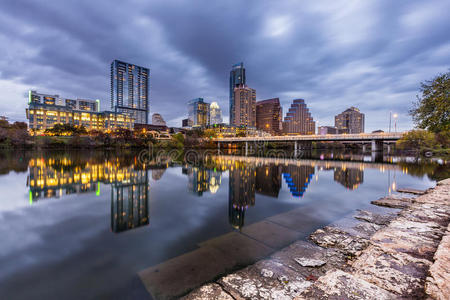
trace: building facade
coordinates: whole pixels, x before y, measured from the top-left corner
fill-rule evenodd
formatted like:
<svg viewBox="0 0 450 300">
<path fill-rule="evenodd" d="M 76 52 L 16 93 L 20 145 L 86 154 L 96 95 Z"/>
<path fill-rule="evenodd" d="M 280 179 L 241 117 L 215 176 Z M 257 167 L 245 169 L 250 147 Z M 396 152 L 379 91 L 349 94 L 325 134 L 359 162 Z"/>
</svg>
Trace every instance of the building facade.
<svg viewBox="0 0 450 300">
<path fill-rule="evenodd" d="M 152 123 L 153 125 L 166 126 L 166 123 L 162 116 L 158 113 L 154 113 L 152 116 Z"/>
<path fill-rule="evenodd" d="M 134 119 L 136 123 L 148 124 L 149 102 L 149 78 L 150 74 L 148 68 L 143 67 L 117 60 L 114 60 L 111 64 L 111 108 L 114 112 L 121 113 L 125 113 L 129 115 Z"/>
<path fill-rule="evenodd" d="M 351 107 L 340 114 L 335 116 L 335 126 L 344 133 L 355 134 L 364 133 L 365 114 L 361 113 L 359 109 L 355 107 Z"/>
<path fill-rule="evenodd" d="M 205 102 L 203 98 L 195 98 L 197 99 L 190 100 L 188 103 L 188 118 L 192 127 L 205 127 L 209 125 L 210 123 L 210 104 Z"/>
<path fill-rule="evenodd" d="M 240 85 L 234 88 L 234 100 L 233 111 L 234 121 L 230 124 L 237 126 L 252 127 L 256 127 L 256 91 L 253 89 L 245 85 Z"/>
<path fill-rule="evenodd" d="M 285 117 L 283 124 L 283 130 L 285 134 L 292 134 L 311 135 L 315 133 L 315 123 L 305 103 L 304 99 L 295 99 L 291 105 Z"/>
<path fill-rule="evenodd" d="M 53 127 L 56 124 L 69 124 L 79 126 L 83 126 L 88 130 L 112 130 L 118 128 L 122 128 L 133 129 L 134 120 L 130 116 L 126 114 L 107 111 L 99 112 L 100 100 L 76 99 L 72 99 L 62 98 L 58 95 L 42 94 L 35 91 L 30 91 L 28 108 L 26 110 L 26 114 L 28 121 L 28 128 L 33 131 L 42 132 Z"/>
<path fill-rule="evenodd" d="M 272 99 L 264 100 L 256 102 L 256 127 L 260 130 L 266 131 L 272 135 L 282 135 L 282 108 L 280 104 L 279 98 L 274 98 Z"/>
<path fill-rule="evenodd" d="M 232 66 L 232 69 L 230 73 L 229 91 L 230 111 L 230 121 L 229 119 L 230 124 L 235 124 L 236 120 L 235 119 L 235 94 L 234 90 L 237 86 L 241 86 L 246 84 L 246 80 L 245 69 L 243 63 L 244 62 L 242 62 Z"/>
<path fill-rule="evenodd" d="M 210 124 L 212 125 L 217 124 L 221 124 L 223 123 L 222 114 L 221 110 L 217 102 L 212 102 L 210 105 Z"/>
</svg>

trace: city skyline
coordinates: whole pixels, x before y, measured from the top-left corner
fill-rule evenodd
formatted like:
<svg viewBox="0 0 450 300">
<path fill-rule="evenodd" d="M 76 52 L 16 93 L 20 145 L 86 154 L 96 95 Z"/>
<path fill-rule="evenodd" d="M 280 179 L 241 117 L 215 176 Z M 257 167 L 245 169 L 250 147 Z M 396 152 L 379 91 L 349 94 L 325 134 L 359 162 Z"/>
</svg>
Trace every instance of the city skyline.
<svg viewBox="0 0 450 300">
<path fill-rule="evenodd" d="M 133 7 L 121 4 L 108 14 L 103 13 L 107 3 L 84 4 L 17 2 L 2 2 L 0 13 L 3 31 L 0 39 L 4 45 L 0 61 L 0 110 L 12 120 L 25 121 L 25 109 L 28 90 L 56 93 L 72 98 L 101 99 L 101 110 L 108 110 L 108 64 L 116 58 L 152 69 L 150 113 L 157 112 L 164 116 L 169 126 L 179 126 L 184 115 L 184 99 L 192 99 L 200 95 L 206 99 L 215 99 L 223 110 L 224 122 L 228 122 L 229 110 L 228 79 L 230 66 L 239 61 L 245 62 L 248 84 L 259 92 L 257 100 L 278 97 L 285 112 L 294 98 L 304 98 L 315 120 L 322 124 L 333 124 L 334 115 L 351 106 L 356 106 L 366 114 L 366 132 L 378 129 L 388 130 L 390 111 L 398 113 L 398 130 L 412 129 L 412 121 L 407 112 L 419 91 L 421 81 L 431 79 L 434 75 L 448 70 L 450 60 L 446 35 L 449 23 L 444 13 L 450 5 L 440 1 L 397 3 L 375 1 L 346 5 L 342 2 L 318 6 L 310 2 L 301 6 L 290 3 L 269 3 L 257 6 L 252 3 L 241 3 L 236 9 L 236 3 L 207 3 L 199 10 L 184 1 L 175 6 L 158 3 L 137 4 Z M 136 18 L 125 26 L 116 20 L 125 11 Z M 20 9 L 24 5 L 30 8 L 25 11 Z M 177 27 L 172 21 L 177 16 Z M 205 44 L 212 46 L 205 51 Z M 48 17 L 56 14 L 64 17 Z M 81 18 L 84 23 L 74 22 Z M 239 29 L 240 35 L 232 34 Z M 179 111 L 172 109 L 179 105 Z"/>
</svg>

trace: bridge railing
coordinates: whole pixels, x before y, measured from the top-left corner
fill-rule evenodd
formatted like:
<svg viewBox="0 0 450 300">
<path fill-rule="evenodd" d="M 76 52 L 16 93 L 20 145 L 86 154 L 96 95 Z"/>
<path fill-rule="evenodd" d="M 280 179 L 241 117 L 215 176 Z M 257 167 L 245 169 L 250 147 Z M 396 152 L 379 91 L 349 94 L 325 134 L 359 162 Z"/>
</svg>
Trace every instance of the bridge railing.
<svg viewBox="0 0 450 300">
<path fill-rule="evenodd" d="M 257 141 L 336 141 L 343 140 L 341 141 L 352 140 L 396 140 L 401 138 L 405 132 L 398 132 L 394 133 L 372 133 L 350 134 L 338 134 L 316 135 L 289 135 L 279 136 L 257 137 L 232 137 L 216 138 L 212 140 L 220 142 L 234 142 Z"/>
</svg>

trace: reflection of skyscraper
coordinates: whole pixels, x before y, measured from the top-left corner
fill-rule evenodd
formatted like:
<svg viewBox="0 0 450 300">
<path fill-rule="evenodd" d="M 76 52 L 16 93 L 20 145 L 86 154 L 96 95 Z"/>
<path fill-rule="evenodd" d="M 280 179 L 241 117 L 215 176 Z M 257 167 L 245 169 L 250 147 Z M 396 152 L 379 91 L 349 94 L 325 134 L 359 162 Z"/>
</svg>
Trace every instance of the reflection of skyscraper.
<svg viewBox="0 0 450 300">
<path fill-rule="evenodd" d="M 148 173 L 144 170 L 133 170 L 129 180 L 125 181 L 118 181 L 112 184 L 111 191 L 111 230 L 116 233 L 128 230 L 149 224 L 149 216 Z"/>
<path fill-rule="evenodd" d="M 152 169 L 152 179 L 156 181 L 156 180 L 160 180 L 165 172 L 166 170 L 166 168 L 159 168 L 157 169 Z"/>
<path fill-rule="evenodd" d="M 212 193 L 216 193 L 220 186 L 221 182 L 221 173 L 213 170 L 214 169 L 201 168 L 188 166 L 187 168 L 183 168 L 183 173 L 188 175 L 188 190 L 199 196 L 202 196 L 204 192 L 210 191 Z"/>
<path fill-rule="evenodd" d="M 249 206 L 253 206 L 255 203 L 255 170 L 254 168 L 243 163 L 236 163 L 235 166 L 230 169 L 229 174 L 229 222 L 234 228 L 239 229 L 244 226 L 244 222 L 245 212 Z"/>
<path fill-rule="evenodd" d="M 289 188 L 292 195 L 298 197 L 302 197 L 310 183 L 315 171 L 314 167 L 308 166 L 303 166 L 289 165 L 283 167 L 283 176 Z"/>
<path fill-rule="evenodd" d="M 334 179 L 335 181 L 352 190 L 357 189 L 360 184 L 363 183 L 364 175 L 364 171 L 356 168 L 337 168 L 334 172 Z"/>
<path fill-rule="evenodd" d="M 273 165 L 265 165 L 267 166 L 257 167 L 256 170 L 256 193 L 257 193 L 273 197 L 278 197 L 279 192 L 281 188 L 281 167 Z"/>
</svg>

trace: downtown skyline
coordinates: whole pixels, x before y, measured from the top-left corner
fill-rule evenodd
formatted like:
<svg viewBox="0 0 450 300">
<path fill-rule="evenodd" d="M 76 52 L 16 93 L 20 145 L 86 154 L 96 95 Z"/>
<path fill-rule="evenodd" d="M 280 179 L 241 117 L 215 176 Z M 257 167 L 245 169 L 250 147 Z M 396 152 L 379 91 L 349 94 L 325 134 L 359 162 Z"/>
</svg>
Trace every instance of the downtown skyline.
<svg viewBox="0 0 450 300">
<path fill-rule="evenodd" d="M 234 64 L 243 60 L 246 68 L 247 84 L 258 91 L 256 101 L 278 97 L 285 113 L 295 98 L 304 98 L 315 120 L 319 121 L 319 126 L 333 124 L 334 116 L 351 106 L 356 106 L 366 114 L 366 132 L 378 129 L 388 130 L 390 111 L 398 113 L 398 130 L 412 129 L 412 121 L 407 113 L 419 92 L 420 82 L 448 70 L 450 58 L 447 33 L 450 23 L 443 12 L 450 8 L 444 1 L 414 2 L 399 4 L 386 1 L 348 4 L 341 2 L 320 6 L 310 3 L 299 5 L 293 2 L 271 3 L 242 2 L 206 3 L 200 8 L 181 1 L 176 5 L 157 2 L 149 4 L 136 3 L 114 7 L 109 14 L 101 14 L 107 3 L 88 4 L 40 3 L 28 1 L 6 1 L 0 4 L 1 27 L 0 40 L 4 46 L 0 50 L 0 112 L 14 121 L 24 121 L 28 89 L 76 97 L 101 100 L 101 110 L 108 109 L 109 95 L 109 64 L 116 58 L 151 69 L 150 90 L 150 114 L 160 113 L 170 126 L 178 126 L 185 117 L 186 100 L 202 97 L 210 101 L 217 101 L 227 122 L 229 114 L 229 69 Z M 118 17 L 124 10 L 135 17 L 129 23 L 122 25 Z M 177 24 L 170 22 L 176 16 Z M 19 9 L 27 5 L 28 10 Z"/>
</svg>

